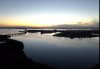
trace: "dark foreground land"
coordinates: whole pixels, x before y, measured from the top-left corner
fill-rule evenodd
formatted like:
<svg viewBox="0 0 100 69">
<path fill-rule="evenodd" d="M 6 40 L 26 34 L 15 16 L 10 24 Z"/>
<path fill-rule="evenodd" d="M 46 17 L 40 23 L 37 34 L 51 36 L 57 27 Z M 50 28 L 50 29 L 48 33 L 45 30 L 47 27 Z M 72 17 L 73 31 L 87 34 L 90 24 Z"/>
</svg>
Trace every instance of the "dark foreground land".
<svg viewBox="0 0 100 69">
<path fill-rule="evenodd" d="M 0 69 L 54 69 L 50 67 L 45 64 L 38 63 L 33 61 L 25 55 L 24 50 L 23 52 L 24 47 L 23 43 L 15 40 L 7 39 L 0 39 Z"/>
</svg>

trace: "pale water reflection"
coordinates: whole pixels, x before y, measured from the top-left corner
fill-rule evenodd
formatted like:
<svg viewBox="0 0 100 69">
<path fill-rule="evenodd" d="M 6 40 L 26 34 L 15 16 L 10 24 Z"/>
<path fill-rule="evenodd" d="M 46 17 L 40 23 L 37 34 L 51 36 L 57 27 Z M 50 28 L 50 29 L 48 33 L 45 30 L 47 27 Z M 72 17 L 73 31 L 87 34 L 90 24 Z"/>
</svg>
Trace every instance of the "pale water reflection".
<svg viewBox="0 0 100 69">
<path fill-rule="evenodd" d="M 5 34 L 9 34 L 14 33 L 25 30 L 23 29 L 0 29 L 0 35 Z"/>
<path fill-rule="evenodd" d="M 51 66 L 55 67 L 59 69 L 88 69 L 92 66 L 93 66 L 97 63 L 99 62 L 99 39 L 98 37 L 94 38 L 79 39 L 77 38 L 73 39 L 62 37 L 55 37 L 51 35 L 53 34 L 48 34 L 32 33 L 27 33 L 27 34 L 20 36 L 12 37 L 12 39 L 15 39 L 23 42 L 25 47 L 24 46 L 24 50 L 27 56 L 31 58 L 35 61 L 47 64 Z"/>
</svg>

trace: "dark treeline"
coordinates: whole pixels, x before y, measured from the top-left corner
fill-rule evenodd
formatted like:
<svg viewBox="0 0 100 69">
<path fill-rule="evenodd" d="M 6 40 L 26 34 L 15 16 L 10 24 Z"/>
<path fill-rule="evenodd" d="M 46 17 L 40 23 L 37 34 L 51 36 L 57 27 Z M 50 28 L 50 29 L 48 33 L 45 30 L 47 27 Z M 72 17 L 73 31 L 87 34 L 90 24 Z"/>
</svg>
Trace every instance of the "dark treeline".
<svg viewBox="0 0 100 69">
<path fill-rule="evenodd" d="M 40 32 L 43 33 L 50 33 L 57 32 L 57 30 L 49 30 L 37 29 L 33 29 L 31 30 L 27 30 L 27 32 L 32 33 Z"/>
<path fill-rule="evenodd" d="M 53 29 L 55 30 L 27 30 L 27 32 L 32 33 L 41 32 L 41 34 L 50 33 L 57 33 L 52 36 L 63 37 L 68 37 L 72 39 L 75 38 L 86 38 L 99 37 L 99 30 L 59 30 Z M 55 32 L 60 32 L 58 33 Z"/>
<path fill-rule="evenodd" d="M 64 37 L 68 37 L 72 39 L 75 38 L 86 38 L 99 37 L 99 30 L 70 30 L 72 31 L 68 30 L 70 31 L 63 31 L 59 33 L 53 35 L 53 36 Z"/>
<path fill-rule="evenodd" d="M 31 30 L 27 30 L 27 32 L 32 33 L 37 32 L 48 33 L 61 32 L 82 32 L 80 33 L 84 32 L 82 33 L 86 32 L 90 33 L 99 34 L 99 30 L 63 30 L 53 29 L 55 30 L 51 29 L 52 30 L 48 29 L 50 30 L 40 29 L 33 29 Z"/>
</svg>

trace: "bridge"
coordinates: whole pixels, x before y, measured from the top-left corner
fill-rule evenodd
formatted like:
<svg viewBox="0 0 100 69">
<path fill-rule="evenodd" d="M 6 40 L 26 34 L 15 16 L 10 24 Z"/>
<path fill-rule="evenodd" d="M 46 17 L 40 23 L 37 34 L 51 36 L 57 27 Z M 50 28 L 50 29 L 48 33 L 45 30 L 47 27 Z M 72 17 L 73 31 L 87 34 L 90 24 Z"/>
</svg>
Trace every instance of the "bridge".
<svg viewBox="0 0 100 69">
<path fill-rule="evenodd" d="M 22 35 L 27 33 L 24 32 L 20 32 L 16 33 L 6 34 L 6 35 L 11 37 L 16 36 Z"/>
<path fill-rule="evenodd" d="M 2 40 L 3 39 L 7 39 L 11 37 L 23 35 L 27 33 L 26 31 L 22 31 L 20 32 L 16 32 L 12 33 L 14 32 L 10 33 L 4 33 L 0 34 L 0 39 Z"/>
</svg>

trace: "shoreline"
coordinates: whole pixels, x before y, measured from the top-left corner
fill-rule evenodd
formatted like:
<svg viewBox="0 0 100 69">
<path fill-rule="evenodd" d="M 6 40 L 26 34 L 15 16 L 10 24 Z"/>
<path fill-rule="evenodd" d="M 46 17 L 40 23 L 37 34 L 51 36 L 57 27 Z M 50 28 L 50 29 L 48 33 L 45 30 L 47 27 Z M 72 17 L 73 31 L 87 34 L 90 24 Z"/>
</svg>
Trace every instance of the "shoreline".
<svg viewBox="0 0 100 69">
<path fill-rule="evenodd" d="M 9 39 L 3 40 L 5 42 L 1 43 L 0 44 L 0 69 L 53 69 L 53 68 L 48 66 L 48 65 L 40 63 L 35 62 L 31 59 L 26 56 L 23 50 L 24 48 L 24 46 L 22 42 L 15 40 Z"/>
</svg>

